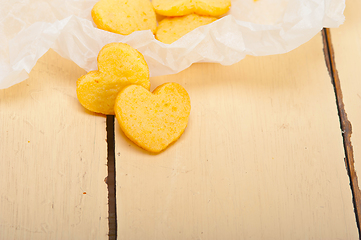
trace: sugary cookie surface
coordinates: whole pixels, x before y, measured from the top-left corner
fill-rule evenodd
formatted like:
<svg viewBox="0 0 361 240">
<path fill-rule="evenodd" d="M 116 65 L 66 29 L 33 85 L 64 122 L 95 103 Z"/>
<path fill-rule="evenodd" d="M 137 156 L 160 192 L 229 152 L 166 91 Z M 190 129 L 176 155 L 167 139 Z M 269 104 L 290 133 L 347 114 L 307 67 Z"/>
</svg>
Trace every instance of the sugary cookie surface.
<svg viewBox="0 0 361 240">
<path fill-rule="evenodd" d="M 181 136 L 187 125 L 191 108 L 189 95 L 183 87 L 176 83 L 166 83 L 155 89 L 152 93 L 141 87 L 135 85 L 129 86 L 120 92 L 116 99 L 115 108 L 116 117 L 122 130 L 129 139 L 142 148 L 148 151 L 156 153 L 160 152 Z"/>
<path fill-rule="evenodd" d="M 94 22 L 98 28 L 123 35 L 127 35 L 135 31 L 144 30 L 150 29 L 154 34 L 156 27 L 156 18 L 154 10 L 149 0 L 101 0 L 95 4 L 92 10 L 91 14 Z"/>
<path fill-rule="evenodd" d="M 121 43 L 112 43 L 103 47 L 98 56 L 98 71 L 93 71 L 79 78 L 77 82 L 77 96 L 80 103 L 86 108 L 91 111 L 108 115 L 114 115 L 114 105 L 115 99 L 119 92 L 128 85 L 135 84 L 139 85 L 148 90 L 150 89 L 149 70 L 142 54 L 127 44 Z"/>
<path fill-rule="evenodd" d="M 182 16 L 190 14 L 195 13 L 199 15 L 212 16 L 219 16 L 225 14 L 230 9 L 231 5 L 231 0 L 153 0 L 152 3 L 155 10 L 158 14 L 165 16 Z"/>
<path fill-rule="evenodd" d="M 155 35 L 158 40 L 164 43 L 170 44 L 186 34 L 191 31 L 201 26 L 211 23 L 218 18 L 205 16 L 200 16 L 196 14 L 191 14 L 186 16 L 178 17 L 170 17 L 166 18 L 159 22 L 159 25 L 156 31 Z"/>
</svg>

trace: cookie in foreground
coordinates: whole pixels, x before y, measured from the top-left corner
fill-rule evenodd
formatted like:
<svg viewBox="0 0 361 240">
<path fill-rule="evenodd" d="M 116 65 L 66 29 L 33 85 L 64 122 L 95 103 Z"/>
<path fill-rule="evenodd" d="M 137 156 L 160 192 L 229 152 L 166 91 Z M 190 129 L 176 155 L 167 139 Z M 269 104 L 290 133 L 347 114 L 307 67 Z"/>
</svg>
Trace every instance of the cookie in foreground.
<svg viewBox="0 0 361 240">
<path fill-rule="evenodd" d="M 125 35 L 131 34 L 132 32 L 142 30 L 151 30 L 154 34 L 156 27 L 156 16 L 153 7 L 149 0 L 101 0 L 95 4 L 91 12 L 92 17 L 94 22 L 98 28 L 108 31 Z"/>
<path fill-rule="evenodd" d="M 201 26 L 206 25 L 218 19 L 214 17 L 204 16 L 200 16 L 196 14 L 191 14 L 186 16 L 178 17 L 168 17 L 160 21 L 155 34 L 156 38 L 160 41 L 164 43 L 170 44 L 177 40 L 189 32 Z"/>
<path fill-rule="evenodd" d="M 201 15 L 210 16 L 219 16 L 224 14 L 228 12 L 231 6 L 231 0 L 176 0 L 178 1 L 170 0 L 152 0 L 153 7 L 158 14 L 165 16 L 182 16 L 194 13 Z"/>
<path fill-rule="evenodd" d="M 79 102 L 87 109 L 93 112 L 109 115 L 114 115 L 114 104 L 116 97 L 120 91 L 128 85 L 137 84 L 148 90 L 150 89 L 149 70 L 148 66 L 142 54 L 127 44 L 123 43 L 112 43 L 104 46 L 99 53 L 97 61 L 98 61 L 98 71 L 92 71 L 81 77 L 77 81 L 77 87 L 76 91 Z"/>
<path fill-rule="evenodd" d="M 184 88 L 180 85 L 176 83 L 165 83 L 155 89 L 152 93 L 140 86 L 134 85 L 129 86 L 122 90 L 116 98 L 115 109 L 115 114 L 121 129 L 130 140 L 140 147 L 148 151 L 155 153 L 161 152 L 182 135 L 187 125 L 191 108 L 190 97 Z"/>
</svg>

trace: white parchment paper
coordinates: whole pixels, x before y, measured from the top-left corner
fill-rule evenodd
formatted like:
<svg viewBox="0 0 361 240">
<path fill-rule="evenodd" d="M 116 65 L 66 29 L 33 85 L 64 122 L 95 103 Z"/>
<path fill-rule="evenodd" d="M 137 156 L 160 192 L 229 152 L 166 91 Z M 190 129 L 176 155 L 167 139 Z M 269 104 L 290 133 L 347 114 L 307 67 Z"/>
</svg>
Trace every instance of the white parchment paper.
<svg viewBox="0 0 361 240">
<path fill-rule="evenodd" d="M 170 45 L 159 42 L 150 31 L 139 31 L 125 36 L 104 31 L 96 28 L 91 17 L 91 9 L 98 0 L 0 0 L 0 88 L 7 88 L 28 78 L 28 74 L 34 66 L 39 58 L 51 48 L 64 57 L 73 61 L 79 66 L 87 71 L 98 69 L 96 59 L 99 51 L 105 44 L 113 42 L 122 42 L 127 43 L 140 51 L 144 56 L 149 66 L 151 76 L 173 74 L 185 69 L 195 62 L 212 62 L 230 65 L 239 61 L 247 55 L 259 56 L 284 53 L 293 50 L 313 37 L 324 27 L 337 27 L 344 22 L 343 12 L 345 7 L 345 0 L 232 0 L 232 6 L 230 11 L 227 15 L 211 24 L 196 29 Z"/>
</svg>

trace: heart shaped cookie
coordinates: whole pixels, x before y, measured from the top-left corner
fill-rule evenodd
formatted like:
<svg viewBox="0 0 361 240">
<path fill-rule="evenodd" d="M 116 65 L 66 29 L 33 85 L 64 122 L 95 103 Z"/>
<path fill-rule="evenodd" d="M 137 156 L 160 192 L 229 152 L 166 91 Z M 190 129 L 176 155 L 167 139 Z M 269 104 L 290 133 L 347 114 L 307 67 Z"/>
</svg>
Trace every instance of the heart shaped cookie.
<svg viewBox="0 0 361 240">
<path fill-rule="evenodd" d="M 156 38 L 160 41 L 164 43 L 170 44 L 189 32 L 201 26 L 211 23 L 218 19 L 214 17 L 204 16 L 200 16 L 196 14 L 191 14 L 186 16 L 176 17 L 167 17 L 160 21 L 155 34 Z"/>
<path fill-rule="evenodd" d="M 92 17 L 94 22 L 98 28 L 108 31 L 121 34 L 123 35 L 127 35 L 135 31 L 142 30 L 146 30 L 150 29 L 154 34 L 156 27 L 156 18 L 154 10 L 149 0 L 101 0 L 95 4 L 91 12 Z"/>
<path fill-rule="evenodd" d="M 170 0 L 153 0 L 152 3 L 155 10 L 158 14 L 165 16 L 182 16 L 194 13 L 201 15 L 210 16 L 219 16 L 225 14 L 230 9 L 231 5 L 231 0 L 176 0 L 178 1 Z"/>
<path fill-rule="evenodd" d="M 99 53 L 97 61 L 98 61 L 98 71 L 92 71 L 78 79 L 77 84 L 77 96 L 80 103 L 86 108 L 91 111 L 108 115 L 114 115 L 114 104 L 116 97 L 121 90 L 128 85 L 137 84 L 148 90 L 150 89 L 149 70 L 148 66 L 142 54 L 127 44 L 121 43 L 112 43 L 104 46 Z"/>
<path fill-rule="evenodd" d="M 115 108 L 116 117 L 122 130 L 129 139 L 142 148 L 148 151 L 156 153 L 160 152 L 181 136 L 187 125 L 191 107 L 189 95 L 183 87 L 176 83 L 166 83 L 156 88 L 152 93 L 142 87 L 135 85 L 128 86 L 120 92 L 116 99 Z"/>
</svg>

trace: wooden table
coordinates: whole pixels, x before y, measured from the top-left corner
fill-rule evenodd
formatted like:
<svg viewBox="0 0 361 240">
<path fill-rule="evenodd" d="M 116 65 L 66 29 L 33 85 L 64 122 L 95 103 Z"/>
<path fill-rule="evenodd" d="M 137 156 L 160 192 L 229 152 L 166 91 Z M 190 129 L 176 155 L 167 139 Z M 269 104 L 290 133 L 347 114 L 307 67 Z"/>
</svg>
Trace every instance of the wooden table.
<svg viewBox="0 0 361 240">
<path fill-rule="evenodd" d="M 361 1 L 347 0 L 346 21 L 339 29 L 324 30 L 307 43 L 287 54 L 263 57 L 249 57 L 231 66 L 206 63 L 196 64 L 176 75 L 151 78 L 152 89 L 165 82 L 178 82 L 186 88 L 191 97 L 192 109 L 188 127 L 180 139 L 161 154 L 153 155 L 142 150 L 126 139 L 114 118 L 88 112 L 77 101 L 74 82 L 86 72 L 72 62 L 62 58 L 51 50 L 40 59 L 32 71 L 28 80 L 0 92 L 0 239 L 117 239 L 121 240 L 152 239 L 359 239 L 361 208 L 361 197 L 357 175 L 361 170 L 361 71 Z"/>
</svg>

